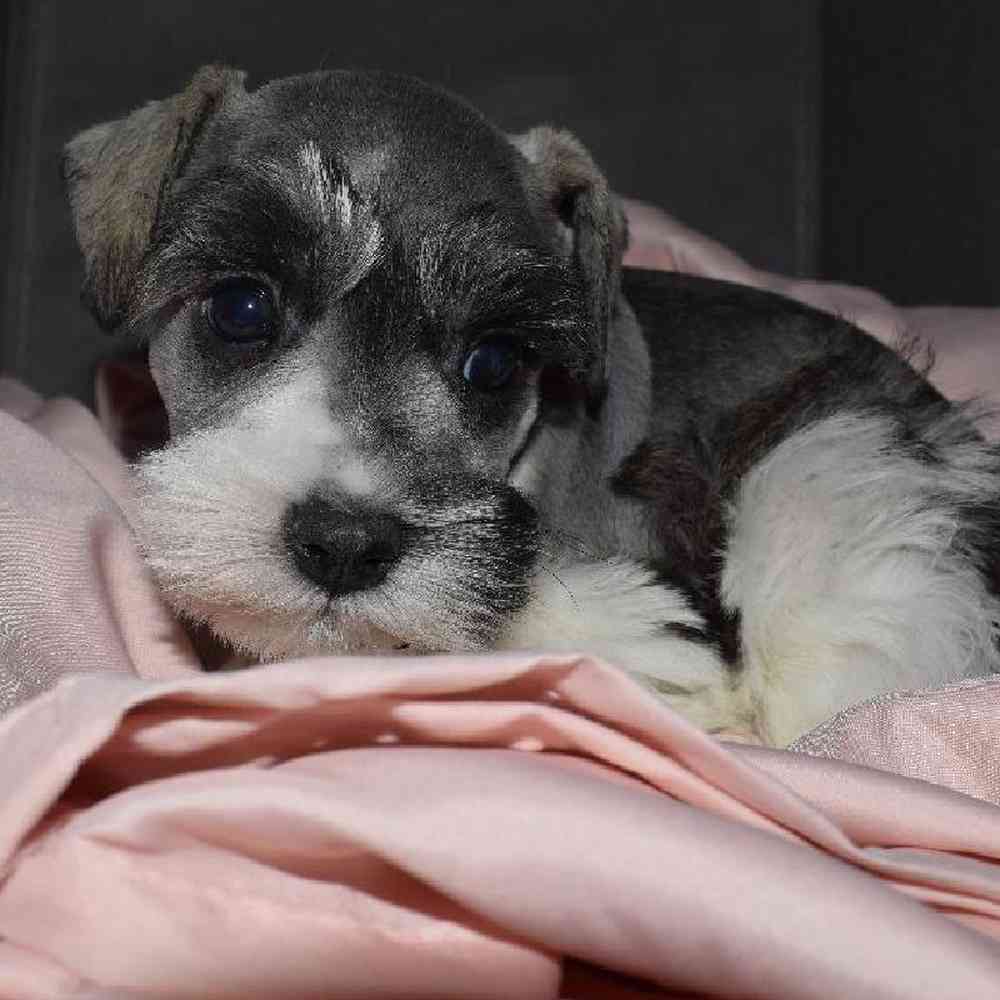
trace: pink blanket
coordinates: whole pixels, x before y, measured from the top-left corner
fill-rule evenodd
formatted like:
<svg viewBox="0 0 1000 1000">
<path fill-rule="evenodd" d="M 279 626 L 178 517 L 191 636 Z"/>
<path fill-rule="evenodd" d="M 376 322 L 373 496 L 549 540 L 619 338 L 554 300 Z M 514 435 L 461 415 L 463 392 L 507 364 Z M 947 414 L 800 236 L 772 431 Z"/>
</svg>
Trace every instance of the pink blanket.
<svg viewBox="0 0 1000 1000">
<path fill-rule="evenodd" d="M 851 710 L 801 740 L 796 752 L 721 744 L 696 731 L 611 666 L 576 656 L 449 657 L 399 660 L 324 658 L 223 675 L 201 675 L 194 652 L 147 577 L 121 512 L 129 487 L 121 461 L 90 414 L 74 402 L 44 402 L 14 383 L 0 381 L 0 704 L 7 712 L 0 724 L 0 999 L 19 1000 L 162 998 L 412 998 L 607 998 L 678 997 L 986 1000 L 1000 993 L 1000 682 L 987 679 L 940 691 L 894 695 Z"/>
</svg>

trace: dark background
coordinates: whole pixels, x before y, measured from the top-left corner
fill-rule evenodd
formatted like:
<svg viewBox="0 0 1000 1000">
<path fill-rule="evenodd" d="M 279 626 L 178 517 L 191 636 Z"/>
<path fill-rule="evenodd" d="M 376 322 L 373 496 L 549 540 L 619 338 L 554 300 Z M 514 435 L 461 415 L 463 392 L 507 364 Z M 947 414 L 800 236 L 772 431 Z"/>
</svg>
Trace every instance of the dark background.
<svg viewBox="0 0 1000 1000">
<path fill-rule="evenodd" d="M 894 4 L 808 0 L 702 0 L 689 4 L 636 0 L 619 3 L 553 0 L 439 3 L 191 0 L 10 0 L 3 9 L 4 76 L 0 221 L 5 238 L 0 290 L 0 365 L 44 392 L 88 393 L 92 363 L 108 346 L 78 304 L 79 267 L 58 177 L 59 148 L 76 131 L 178 90 L 205 61 L 225 61 L 250 71 L 250 86 L 272 77 L 324 67 L 375 67 L 417 74 L 455 89 L 511 131 L 547 120 L 571 128 L 590 148 L 618 191 L 657 203 L 765 268 L 868 284 L 902 303 L 999 304 L 1000 282 L 995 280 L 1000 213 L 996 190 L 1000 164 L 1000 4 L 993 2 Z"/>
</svg>

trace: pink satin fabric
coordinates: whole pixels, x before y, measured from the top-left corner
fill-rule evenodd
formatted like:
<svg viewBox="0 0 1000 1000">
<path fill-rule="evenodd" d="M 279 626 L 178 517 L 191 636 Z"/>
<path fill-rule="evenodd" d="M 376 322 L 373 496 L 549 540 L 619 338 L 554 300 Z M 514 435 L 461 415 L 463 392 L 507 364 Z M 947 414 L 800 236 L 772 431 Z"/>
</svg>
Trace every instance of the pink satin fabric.
<svg viewBox="0 0 1000 1000">
<path fill-rule="evenodd" d="M 0 382 L 0 691 L 0 860 L 0 999 L 9 1000 L 408 998 L 701 998 L 971 1000 L 1000 996 L 1000 780 L 994 760 L 1000 737 L 1000 680 L 978 681 L 940 691 L 896 695 L 849 711 L 800 741 L 800 753 L 722 744 L 693 729 L 614 667 L 584 657 L 519 655 L 398 659 L 320 658 L 208 676 L 146 574 L 121 511 L 129 492 L 124 466 L 90 414 L 74 402 L 44 402 L 13 382 Z"/>
</svg>

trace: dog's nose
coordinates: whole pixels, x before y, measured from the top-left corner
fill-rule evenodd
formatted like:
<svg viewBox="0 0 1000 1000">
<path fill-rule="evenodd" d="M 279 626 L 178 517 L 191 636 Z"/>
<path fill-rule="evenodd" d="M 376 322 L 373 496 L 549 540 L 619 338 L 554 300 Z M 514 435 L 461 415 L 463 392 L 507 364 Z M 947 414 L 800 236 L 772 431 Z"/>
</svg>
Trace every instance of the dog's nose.
<svg viewBox="0 0 1000 1000">
<path fill-rule="evenodd" d="M 311 499 L 291 506 L 285 521 L 285 535 L 294 563 L 302 574 L 334 596 L 371 588 L 381 583 L 400 554 L 402 546 L 402 528 L 399 521 L 387 514 L 346 512 L 320 499 Z"/>
</svg>

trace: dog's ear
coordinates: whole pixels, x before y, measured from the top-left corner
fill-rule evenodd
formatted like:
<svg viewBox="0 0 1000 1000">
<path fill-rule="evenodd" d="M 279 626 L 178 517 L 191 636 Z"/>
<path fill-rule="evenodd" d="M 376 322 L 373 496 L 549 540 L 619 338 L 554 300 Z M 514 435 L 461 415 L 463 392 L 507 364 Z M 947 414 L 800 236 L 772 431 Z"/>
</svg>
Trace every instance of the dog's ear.
<svg viewBox="0 0 1000 1000">
<path fill-rule="evenodd" d="M 586 292 L 593 331 L 595 362 L 588 380 L 589 395 L 592 402 L 599 403 L 605 388 L 605 359 L 608 327 L 613 318 L 619 293 L 621 263 L 627 242 L 627 224 L 621 204 L 610 190 L 606 180 L 583 145 L 570 133 L 542 125 L 511 139 L 528 162 L 530 186 L 560 233 L 562 243 L 577 269 Z"/>
<path fill-rule="evenodd" d="M 198 71 L 187 88 L 175 96 L 143 106 L 124 119 L 95 126 L 75 137 L 64 149 L 62 170 L 71 206 L 77 239 L 84 259 L 83 299 L 103 329 L 113 331 L 125 321 L 139 266 L 151 240 L 163 198 L 172 182 L 180 176 L 206 123 L 226 102 L 243 93 L 244 73 L 225 67 L 208 65 Z"/>
</svg>

